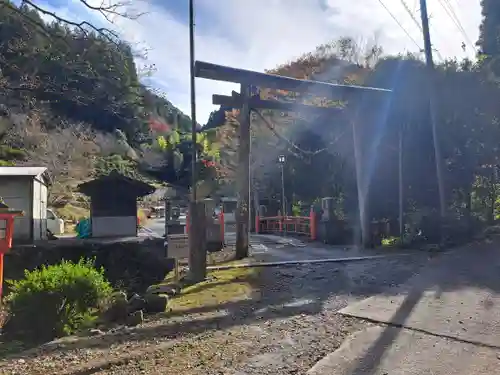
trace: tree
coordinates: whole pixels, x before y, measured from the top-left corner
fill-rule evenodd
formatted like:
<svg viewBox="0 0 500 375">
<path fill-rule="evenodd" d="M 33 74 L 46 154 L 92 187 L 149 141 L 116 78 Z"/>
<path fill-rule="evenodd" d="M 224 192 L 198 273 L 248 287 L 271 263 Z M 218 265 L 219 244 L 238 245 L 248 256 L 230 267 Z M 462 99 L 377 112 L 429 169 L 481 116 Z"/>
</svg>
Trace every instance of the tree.
<svg viewBox="0 0 500 375">
<path fill-rule="evenodd" d="M 149 125 L 151 117 L 178 127 L 187 128 L 191 121 L 167 100 L 159 96 L 140 83 L 134 59 L 137 53 L 130 45 L 121 41 L 113 30 L 95 26 L 85 21 L 76 23 L 60 17 L 29 1 L 24 1 L 19 8 L 5 0 L 0 7 L 0 31 L 3 36 L 0 46 L 0 86 L 2 90 L 0 101 L 10 107 L 15 107 L 28 112 L 40 103 L 46 103 L 54 113 L 77 122 L 87 122 L 97 130 L 110 132 L 117 128 L 123 131 L 134 146 L 149 140 Z M 131 11 L 131 3 L 125 2 L 95 7 L 82 0 L 83 5 L 107 18 L 116 17 L 136 18 L 141 14 Z M 51 16 L 56 20 L 50 24 L 40 19 L 39 13 Z"/>
<path fill-rule="evenodd" d="M 15 149 L 22 147 L 25 156 L 24 160 L 17 161 L 17 165 L 34 166 L 43 166 L 47 167 L 51 181 L 50 204 L 55 205 L 63 204 L 72 200 L 72 193 L 78 184 L 93 176 L 94 165 L 99 149 L 95 141 L 95 134 L 83 124 L 73 123 L 60 124 L 48 130 L 42 127 L 40 118 L 37 113 L 33 113 L 24 121 L 13 125 L 3 139 L 6 145 Z"/>
<path fill-rule="evenodd" d="M 437 183 L 435 177 L 435 167 L 431 127 L 425 92 L 425 63 L 412 55 L 388 56 L 381 58 L 377 47 L 368 50 L 374 53 L 363 59 L 363 54 L 356 52 L 353 42 L 345 39 L 324 48 L 272 72 L 300 78 L 310 78 L 393 89 L 393 94 L 385 99 L 369 100 L 352 98 L 348 101 L 325 104 L 340 108 L 338 116 L 303 116 L 299 113 L 281 113 L 262 110 L 261 117 L 252 121 L 254 159 L 253 183 L 276 200 L 280 199 L 280 177 L 276 159 L 279 154 L 286 154 L 285 182 L 288 201 L 312 202 L 323 196 L 332 196 L 342 203 L 346 214 L 356 215 L 358 210 L 356 188 L 354 154 L 351 129 L 354 121 L 358 123 L 361 136 L 360 147 L 366 170 L 362 176 L 371 219 L 397 220 L 399 216 L 398 165 L 399 135 L 403 131 L 403 181 L 404 209 L 407 214 L 416 213 L 437 212 L 438 204 Z M 444 140 L 445 175 L 449 208 L 454 220 L 465 218 L 470 222 L 475 216 L 485 220 L 495 216 L 497 181 L 495 170 L 500 149 L 496 144 L 499 137 L 497 98 L 500 93 L 497 83 L 490 81 L 490 73 L 480 58 L 477 62 L 449 60 L 437 67 L 438 95 L 442 98 L 438 130 Z M 275 100 L 304 100 L 291 93 L 266 90 L 267 98 Z M 234 117 L 226 116 L 226 126 L 233 122 L 238 125 Z M 214 113 L 211 120 L 220 121 L 221 113 Z M 235 139 L 229 146 L 233 149 L 238 146 Z M 225 150 L 220 155 L 231 155 Z"/>
<path fill-rule="evenodd" d="M 158 136 L 155 143 L 148 149 L 143 160 L 143 168 L 152 176 L 176 188 L 187 190 L 193 186 L 192 175 L 193 147 L 190 134 L 173 131 L 166 137 L 162 136 Z M 203 196 L 211 195 L 217 188 L 221 175 L 221 171 L 218 162 L 220 155 L 218 147 L 213 142 L 210 138 L 210 132 L 198 132 L 195 146 L 197 155 L 196 166 L 196 171 L 197 181 L 193 182 L 200 186 L 203 191 L 199 194 Z"/>
<path fill-rule="evenodd" d="M 483 19 L 480 28 L 480 32 L 479 39 L 477 43 L 480 49 L 480 53 L 489 56 L 496 56 L 500 55 L 500 4 L 494 0 L 481 0 L 482 13 Z"/>
</svg>

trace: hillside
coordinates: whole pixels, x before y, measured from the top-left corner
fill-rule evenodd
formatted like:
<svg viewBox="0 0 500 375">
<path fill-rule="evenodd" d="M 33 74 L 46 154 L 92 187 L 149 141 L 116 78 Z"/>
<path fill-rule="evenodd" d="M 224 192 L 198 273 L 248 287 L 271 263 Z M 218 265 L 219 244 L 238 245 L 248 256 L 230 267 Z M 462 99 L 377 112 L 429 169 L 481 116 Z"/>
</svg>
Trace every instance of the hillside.
<svg viewBox="0 0 500 375">
<path fill-rule="evenodd" d="M 82 181 L 114 169 L 138 178 L 152 180 L 145 172 L 149 168 L 143 154 L 156 153 L 156 159 L 162 159 L 162 151 L 156 146 L 158 136 L 165 136 L 176 130 L 182 133 L 191 130 L 191 120 L 170 102 L 141 84 L 141 79 L 134 62 L 134 52 L 127 44 L 112 41 L 104 35 L 84 33 L 59 23 L 46 24 L 36 12 L 26 7 L 16 8 L 0 7 L 0 33 L 2 37 L 0 50 L 0 165 L 40 165 L 47 166 L 53 179 L 50 199 L 52 204 L 64 204 L 74 200 L 74 187 Z"/>
</svg>

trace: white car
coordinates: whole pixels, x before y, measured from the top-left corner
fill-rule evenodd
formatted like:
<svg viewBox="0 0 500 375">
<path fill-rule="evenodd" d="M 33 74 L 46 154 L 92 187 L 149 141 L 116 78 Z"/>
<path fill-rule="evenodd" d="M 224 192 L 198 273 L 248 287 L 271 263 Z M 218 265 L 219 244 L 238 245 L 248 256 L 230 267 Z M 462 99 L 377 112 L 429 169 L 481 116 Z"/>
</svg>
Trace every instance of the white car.
<svg viewBox="0 0 500 375">
<path fill-rule="evenodd" d="M 47 209 L 47 230 L 51 232 L 54 235 L 60 235 L 64 234 L 65 228 L 64 224 L 64 220 L 58 217 L 52 209 Z"/>
</svg>

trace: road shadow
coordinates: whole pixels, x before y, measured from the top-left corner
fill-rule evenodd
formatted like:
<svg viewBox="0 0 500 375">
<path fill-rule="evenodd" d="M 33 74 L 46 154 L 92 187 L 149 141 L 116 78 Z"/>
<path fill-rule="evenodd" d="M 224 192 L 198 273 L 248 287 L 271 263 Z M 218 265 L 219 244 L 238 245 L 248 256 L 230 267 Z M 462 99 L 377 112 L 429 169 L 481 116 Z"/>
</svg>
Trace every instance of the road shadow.
<svg viewBox="0 0 500 375">
<path fill-rule="evenodd" d="M 437 258 L 426 267 L 421 274 L 415 276 L 405 285 L 387 291 L 383 294 L 390 294 L 394 292 L 406 293 L 405 299 L 391 318 L 380 336 L 350 370 L 350 375 L 371 375 L 377 373 L 383 358 L 392 346 L 414 310 L 421 300 L 426 291 L 434 291 L 434 299 L 439 300 L 443 297 L 444 293 L 456 291 L 467 288 L 476 288 L 494 295 L 500 292 L 500 278 L 498 277 L 500 269 L 500 253 L 498 249 L 498 241 L 479 244 L 470 244 L 456 251 Z M 488 297 L 481 304 L 474 307 L 476 311 L 489 311 L 495 307 L 495 297 Z M 442 336 L 453 339 L 453 335 L 444 335 Z M 463 342 L 468 342 L 457 337 L 456 340 Z M 437 336 L 441 335 L 437 332 L 431 332 Z M 467 302 L 462 300 L 462 304 Z"/>
<path fill-rule="evenodd" d="M 386 352 L 393 344 L 397 338 L 400 332 L 400 329 L 395 329 L 394 325 L 387 325 L 382 333 L 379 337 L 350 371 L 351 375 L 368 375 L 375 374 Z M 420 289 L 412 289 L 412 290 L 405 299 L 403 303 L 397 311 L 394 317 L 395 321 L 406 321 L 415 307 L 419 302 L 423 294 Z"/>
</svg>

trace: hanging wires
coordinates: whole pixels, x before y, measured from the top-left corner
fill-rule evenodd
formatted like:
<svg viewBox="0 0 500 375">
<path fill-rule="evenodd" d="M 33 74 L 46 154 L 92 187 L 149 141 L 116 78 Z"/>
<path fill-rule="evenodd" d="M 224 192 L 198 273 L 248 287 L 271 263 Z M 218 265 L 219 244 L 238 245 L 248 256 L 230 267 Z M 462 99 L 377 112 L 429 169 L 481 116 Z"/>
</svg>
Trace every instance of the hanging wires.
<svg viewBox="0 0 500 375">
<path fill-rule="evenodd" d="M 275 136 L 286 143 L 292 149 L 290 150 L 295 156 L 300 157 L 299 153 L 300 154 L 305 155 L 310 157 L 321 153 L 329 150 L 329 146 L 331 146 L 338 142 L 343 136 L 346 132 L 346 129 L 340 134 L 331 142 L 324 148 L 314 151 L 304 150 L 302 149 L 289 139 L 282 135 L 277 132 L 275 128 L 262 114 L 259 110 L 251 108 L 251 111 L 255 113 L 262 121 L 264 124 L 273 134 Z"/>
</svg>

